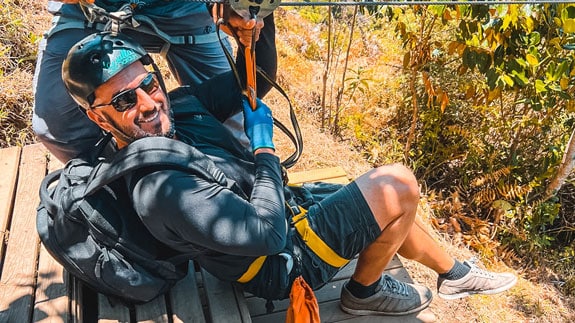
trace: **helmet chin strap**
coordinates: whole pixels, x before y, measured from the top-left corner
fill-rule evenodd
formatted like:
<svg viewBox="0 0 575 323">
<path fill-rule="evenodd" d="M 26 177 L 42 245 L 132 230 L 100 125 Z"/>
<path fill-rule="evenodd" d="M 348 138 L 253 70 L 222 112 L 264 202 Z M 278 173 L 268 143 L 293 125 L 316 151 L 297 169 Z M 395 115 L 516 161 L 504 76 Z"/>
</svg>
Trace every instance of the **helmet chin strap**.
<svg viewBox="0 0 575 323">
<path fill-rule="evenodd" d="M 120 141 L 121 140 L 127 144 L 129 144 L 135 140 L 137 139 L 132 137 L 131 137 L 124 133 L 124 132 L 114 125 L 110 124 L 110 127 L 114 130 L 110 132 L 117 142 L 119 138 Z"/>
<path fill-rule="evenodd" d="M 169 132 L 164 136 L 171 139 L 173 139 L 174 138 L 176 133 L 173 114 L 173 110 L 171 108 L 171 104 L 169 95 L 167 90 L 160 70 L 156 63 L 152 60 L 151 60 L 150 64 L 151 64 L 158 80 L 160 84 L 160 86 L 164 94 L 166 99 L 166 103 L 169 110 L 169 115 L 170 121 L 171 123 Z"/>
<path fill-rule="evenodd" d="M 165 95 L 168 107 L 172 108 L 171 107 L 169 96 L 160 70 L 156 63 L 152 60 L 151 60 L 150 64 L 151 64 L 158 80 L 160 84 L 160 86 Z"/>
</svg>

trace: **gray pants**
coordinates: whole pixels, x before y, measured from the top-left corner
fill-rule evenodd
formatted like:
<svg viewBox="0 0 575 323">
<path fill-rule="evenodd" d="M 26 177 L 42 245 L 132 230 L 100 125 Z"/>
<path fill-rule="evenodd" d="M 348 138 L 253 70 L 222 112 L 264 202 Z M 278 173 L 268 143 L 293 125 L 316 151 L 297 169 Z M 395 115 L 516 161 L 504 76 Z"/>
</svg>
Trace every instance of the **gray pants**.
<svg viewBox="0 0 575 323">
<path fill-rule="evenodd" d="M 96 124 L 91 121 L 68 94 L 61 78 L 61 67 L 69 49 L 77 42 L 88 35 L 97 32 L 97 29 L 88 28 L 82 29 L 73 28 L 58 31 L 40 43 L 34 86 L 35 99 L 32 126 L 38 138 L 56 158 L 64 162 L 85 152 L 89 152 L 102 136 L 102 132 Z M 198 84 L 215 75 L 228 71 L 230 68 L 220 44 L 214 34 L 214 41 L 199 44 L 177 45 L 171 45 L 165 57 L 171 70 L 180 84 Z M 162 48 L 163 41 L 156 37 L 136 32 L 130 31 L 129 35 L 139 42 L 148 50 Z M 231 52 L 231 45 L 226 37 L 224 41 Z"/>
</svg>

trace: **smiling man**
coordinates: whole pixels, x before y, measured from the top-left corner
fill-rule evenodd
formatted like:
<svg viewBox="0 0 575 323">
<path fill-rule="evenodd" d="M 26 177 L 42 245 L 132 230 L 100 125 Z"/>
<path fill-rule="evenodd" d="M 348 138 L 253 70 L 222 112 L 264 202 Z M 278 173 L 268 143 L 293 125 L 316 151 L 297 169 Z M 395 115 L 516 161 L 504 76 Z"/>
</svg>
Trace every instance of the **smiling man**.
<svg viewBox="0 0 575 323">
<path fill-rule="evenodd" d="M 252 110 L 233 79 L 223 74 L 194 89 L 180 89 L 167 95 L 158 73 L 148 71 L 147 66 L 155 66 L 145 51 L 136 43 L 124 36 L 106 33 L 90 36 L 73 46 L 63 66 L 64 81 L 71 95 L 86 111 L 89 118 L 115 138 L 118 149 L 146 136 L 163 136 L 184 142 L 204 154 L 226 178 L 229 185 L 212 182 L 199 175 L 159 166 L 136 171 L 126 177 L 126 185 L 136 213 L 153 236 L 176 252 L 188 256 L 220 279 L 239 283 L 247 292 L 271 300 L 288 298 L 291 285 L 297 276 L 302 276 L 314 290 L 322 287 L 346 264 L 359 253 L 357 265 L 352 278 L 342 289 L 341 306 L 344 311 L 357 315 L 405 315 L 425 309 L 432 300 L 432 291 L 424 286 L 402 282 L 382 273 L 396 253 L 419 262 L 438 273 L 438 295 L 450 299 L 476 294 L 494 294 L 511 288 L 517 280 L 513 274 L 487 272 L 468 262 L 460 262 L 452 258 L 435 242 L 416 218 L 419 195 L 418 183 L 412 172 L 400 164 L 382 166 L 371 170 L 347 185 L 316 183 L 297 187 L 285 186 L 279 159 L 275 154 L 272 112 L 264 103 L 259 101 L 256 109 Z M 223 124 L 228 117 L 243 109 L 246 135 L 250 140 L 250 147 L 243 146 Z"/>
</svg>

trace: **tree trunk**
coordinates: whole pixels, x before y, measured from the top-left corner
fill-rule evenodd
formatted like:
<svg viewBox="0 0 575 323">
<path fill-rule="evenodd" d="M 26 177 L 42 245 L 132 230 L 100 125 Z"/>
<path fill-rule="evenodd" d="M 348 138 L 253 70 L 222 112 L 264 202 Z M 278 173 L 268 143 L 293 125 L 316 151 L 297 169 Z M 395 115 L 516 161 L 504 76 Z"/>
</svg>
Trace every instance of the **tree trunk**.
<svg viewBox="0 0 575 323">
<path fill-rule="evenodd" d="M 557 193 L 571 173 L 575 165 L 575 142 L 574 138 L 575 134 L 575 129 L 574 129 L 567 144 L 567 147 L 561 163 L 556 174 L 547 187 L 545 193 L 543 201 L 545 201 L 552 197 Z"/>
</svg>

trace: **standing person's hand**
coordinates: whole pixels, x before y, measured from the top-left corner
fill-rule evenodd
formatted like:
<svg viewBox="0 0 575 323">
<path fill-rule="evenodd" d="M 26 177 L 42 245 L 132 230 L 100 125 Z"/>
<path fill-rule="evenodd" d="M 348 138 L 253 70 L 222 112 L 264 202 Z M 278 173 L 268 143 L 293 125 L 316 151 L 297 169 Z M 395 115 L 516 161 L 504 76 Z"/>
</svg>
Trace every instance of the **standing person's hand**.
<svg viewBox="0 0 575 323">
<path fill-rule="evenodd" d="M 273 141 L 273 117 L 270 108 L 258 99 L 256 109 L 252 110 L 246 98 L 242 100 L 244 112 L 244 126 L 246 134 L 250 140 L 252 150 L 254 153 L 257 149 L 266 148 L 276 150 Z"/>
<path fill-rule="evenodd" d="M 94 4 L 95 0 L 57 0 L 55 1 L 61 2 L 67 4 L 80 4 Z"/>
<path fill-rule="evenodd" d="M 255 27 L 255 37 L 254 42 L 259 39 L 260 32 L 264 25 L 262 18 L 252 19 L 247 19 L 241 16 L 231 9 L 227 8 L 230 12 L 227 18 L 227 24 L 223 24 L 219 27 L 229 35 L 234 36 L 234 33 L 242 45 L 246 47 L 251 47 L 252 41 L 253 30 Z M 223 17 L 224 6 L 213 5 L 212 10 L 212 15 L 216 24 L 219 17 Z"/>
</svg>

